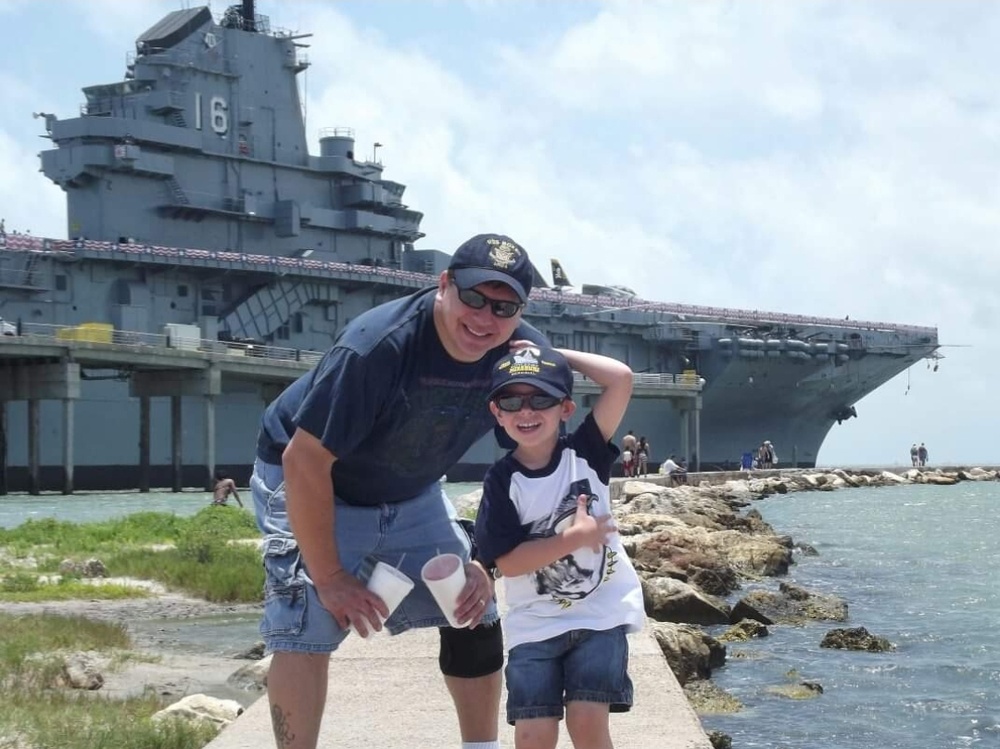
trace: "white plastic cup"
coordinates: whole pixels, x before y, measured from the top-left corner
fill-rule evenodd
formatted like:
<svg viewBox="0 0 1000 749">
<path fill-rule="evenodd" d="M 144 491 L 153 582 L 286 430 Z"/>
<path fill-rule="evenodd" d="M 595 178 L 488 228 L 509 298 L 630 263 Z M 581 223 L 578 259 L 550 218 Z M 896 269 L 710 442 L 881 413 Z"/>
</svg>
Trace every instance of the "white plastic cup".
<svg viewBox="0 0 1000 749">
<path fill-rule="evenodd" d="M 434 557 L 425 563 L 421 571 L 421 578 L 432 594 L 451 626 L 456 628 L 467 626 L 468 622 L 460 623 L 455 617 L 455 612 L 459 595 L 466 583 L 466 577 L 462 558 L 455 554 L 445 553 Z"/>
<path fill-rule="evenodd" d="M 414 587 L 414 582 L 406 575 L 396 568 L 379 560 L 375 566 L 367 584 L 368 590 L 377 594 L 387 606 L 390 616 Z M 350 629 L 356 633 L 357 631 L 352 622 Z M 383 618 L 379 615 L 383 623 L 388 617 Z M 368 634 L 372 633 L 370 625 Z"/>
</svg>

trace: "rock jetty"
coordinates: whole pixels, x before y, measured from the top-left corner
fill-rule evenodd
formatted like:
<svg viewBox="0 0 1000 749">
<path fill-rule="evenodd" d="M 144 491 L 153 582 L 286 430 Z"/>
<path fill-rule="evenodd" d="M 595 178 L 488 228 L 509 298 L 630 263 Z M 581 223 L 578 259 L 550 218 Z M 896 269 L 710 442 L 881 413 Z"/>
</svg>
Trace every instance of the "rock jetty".
<svg viewBox="0 0 1000 749">
<path fill-rule="evenodd" d="M 740 703 L 708 682 L 713 670 L 726 663 L 726 643 L 767 636 L 770 627 L 814 621 L 847 622 L 848 604 L 836 596 L 824 595 L 781 581 L 772 589 L 756 589 L 730 603 L 744 582 L 784 576 L 793 562 L 793 553 L 816 554 L 814 550 L 771 528 L 751 505 L 753 501 L 777 494 L 861 487 L 885 487 L 914 484 L 952 485 L 965 481 L 1000 481 L 1000 471 L 983 468 L 870 470 L 776 470 L 751 474 L 690 474 L 687 485 L 669 486 L 667 476 L 613 480 L 612 493 L 614 512 L 622 538 L 641 578 L 649 624 L 670 666 L 696 711 L 703 715 L 740 710 Z M 822 646 L 868 651 L 893 649 L 891 642 L 865 629 L 832 629 Z M 802 699 L 822 694 L 819 683 L 788 684 L 788 695 Z M 730 625 L 723 634 L 714 638 L 700 628 L 709 625 Z"/>
</svg>

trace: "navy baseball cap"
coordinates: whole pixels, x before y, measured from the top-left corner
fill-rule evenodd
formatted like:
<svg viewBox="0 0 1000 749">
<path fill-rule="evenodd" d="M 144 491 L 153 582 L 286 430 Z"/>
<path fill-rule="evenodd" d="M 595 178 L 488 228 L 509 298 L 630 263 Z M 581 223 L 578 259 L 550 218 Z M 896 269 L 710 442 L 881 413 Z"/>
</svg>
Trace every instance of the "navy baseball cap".
<svg viewBox="0 0 1000 749">
<path fill-rule="evenodd" d="M 453 276 L 456 284 L 463 289 L 471 288 L 485 282 L 500 282 L 512 288 L 522 303 L 526 301 L 532 286 L 533 268 L 526 252 L 520 245 L 509 237 L 497 234 L 480 234 L 469 239 L 460 246 L 453 255 L 449 265 L 449 270 Z"/>
<path fill-rule="evenodd" d="M 538 346 L 531 346 L 503 357 L 494 367 L 492 377 L 490 394 L 488 399 L 492 399 L 507 386 L 514 384 L 526 384 L 534 386 L 544 393 L 557 397 L 571 397 L 573 386 L 573 370 L 563 355 L 552 349 Z"/>
</svg>

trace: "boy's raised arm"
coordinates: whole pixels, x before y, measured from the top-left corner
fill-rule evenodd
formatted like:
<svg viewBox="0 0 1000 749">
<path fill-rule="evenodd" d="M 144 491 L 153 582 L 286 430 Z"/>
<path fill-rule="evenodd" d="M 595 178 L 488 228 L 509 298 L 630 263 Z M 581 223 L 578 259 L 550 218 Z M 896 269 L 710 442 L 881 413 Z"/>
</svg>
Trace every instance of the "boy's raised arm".
<svg viewBox="0 0 1000 749">
<path fill-rule="evenodd" d="M 601 386 L 602 390 L 592 409 L 594 418 L 604 438 L 609 440 L 614 435 L 623 418 L 632 394 L 633 382 L 633 371 L 623 362 L 606 356 L 567 349 L 556 349 L 565 357 L 572 368 Z"/>
</svg>

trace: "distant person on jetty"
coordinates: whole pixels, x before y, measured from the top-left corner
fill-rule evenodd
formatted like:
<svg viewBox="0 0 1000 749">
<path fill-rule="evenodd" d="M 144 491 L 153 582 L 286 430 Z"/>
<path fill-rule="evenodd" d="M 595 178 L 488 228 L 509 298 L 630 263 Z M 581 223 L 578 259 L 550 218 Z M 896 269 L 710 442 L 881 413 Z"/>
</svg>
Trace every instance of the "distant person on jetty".
<svg viewBox="0 0 1000 749">
<path fill-rule="evenodd" d="M 914 467 L 918 466 L 919 460 L 919 449 L 916 443 L 913 443 L 910 449 L 911 462 Z"/>
<path fill-rule="evenodd" d="M 678 461 L 678 469 L 671 474 L 675 484 L 688 484 L 688 464 L 686 459 L 682 457 Z"/>
<path fill-rule="evenodd" d="M 918 448 L 918 464 L 920 467 L 924 467 L 927 465 L 928 457 L 928 451 L 923 441 Z"/>
<path fill-rule="evenodd" d="M 659 469 L 659 473 L 668 477 L 668 484 L 672 486 L 681 483 L 687 483 L 686 469 L 675 461 L 675 455 L 671 454 L 668 459 L 661 464 Z"/>
<path fill-rule="evenodd" d="M 234 498 L 242 509 L 243 505 L 238 493 L 236 485 L 233 479 L 229 477 L 222 471 L 215 473 L 215 481 L 212 504 L 215 505 L 227 506 L 230 494 Z"/>
<path fill-rule="evenodd" d="M 634 466 L 634 460 L 635 460 L 633 451 L 628 449 L 624 449 L 621 454 L 622 456 L 622 460 L 623 476 L 627 478 L 632 477 L 635 471 Z"/>
<path fill-rule="evenodd" d="M 476 523 L 476 540 L 482 560 L 500 569 L 509 609 L 504 624 L 509 651 L 506 671 L 508 723 L 513 724 L 515 749 L 555 749 L 563 716 L 575 747 L 611 748 L 609 713 L 629 711 L 633 701 L 633 686 L 627 672 L 628 648 L 626 633 L 641 631 L 646 618 L 640 581 L 624 549 L 611 514 L 609 482 L 617 451 L 610 441 L 623 416 L 632 392 L 632 373 L 627 365 L 608 357 L 581 352 L 528 347 L 502 360 L 494 370 L 489 409 L 517 447 L 488 470 Z M 579 371 L 603 389 L 591 411 L 573 433 L 560 437 L 560 426 L 574 414 L 572 369 Z"/>
<path fill-rule="evenodd" d="M 648 472 L 648 458 L 650 447 L 645 436 L 641 436 L 636 447 L 636 474 L 640 476 L 645 476 Z"/>
<path fill-rule="evenodd" d="M 758 464 L 761 469 L 769 469 L 773 467 L 776 462 L 776 457 L 773 445 L 769 440 L 765 440 L 761 445 L 758 451 Z"/>
<path fill-rule="evenodd" d="M 497 426 L 485 405 L 494 364 L 509 353 L 511 339 L 541 342 L 545 337 L 521 319 L 535 273 L 524 249 L 508 237 L 486 233 L 469 239 L 458 248 L 435 286 L 366 310 L 347 324 L 316 368 L 288 387 L 264 412 L 251 487 L 259 526 L 263 533 L 266 592 L 261 631 L 268 652 L 274 653 L 267 680 L 274 740 L 279 749 L 315 749 L 326 699 L 330 658 L 353 626 L 363 636 L 382 629 L 388 611 L 382 599 L 367 589 L 366 582 L 377 560 L 394 565 L 416 584 L 384 626 L 393 635 L 412 627 L 440 627 L 440 667 L 456 708 L 463 747 L 497 749 L 503 644 L 491 579 L 483 565 L 470 559 L 471 543 L 439 481 L 475 442 Z M 421 568 L 430 558 L 451 551 L 465 560 L 466 585 L 459 594 L 454 615 L 465 626 L 453 629 L 421 579 Z M 394 696 L 389 686 L 366 697 L 384 704 L 389 717 Z M 352 720 L 337 706 L 337 720 Z"/>
<path fill-rule="evenodd" d="M 625 477 L 633 477 L 635 473 L 636 458 L 637 440 L 632 430 L 629 430 L 626 435 L 622 438 L 622 451 L 623 473 Z"/>
</svg>

